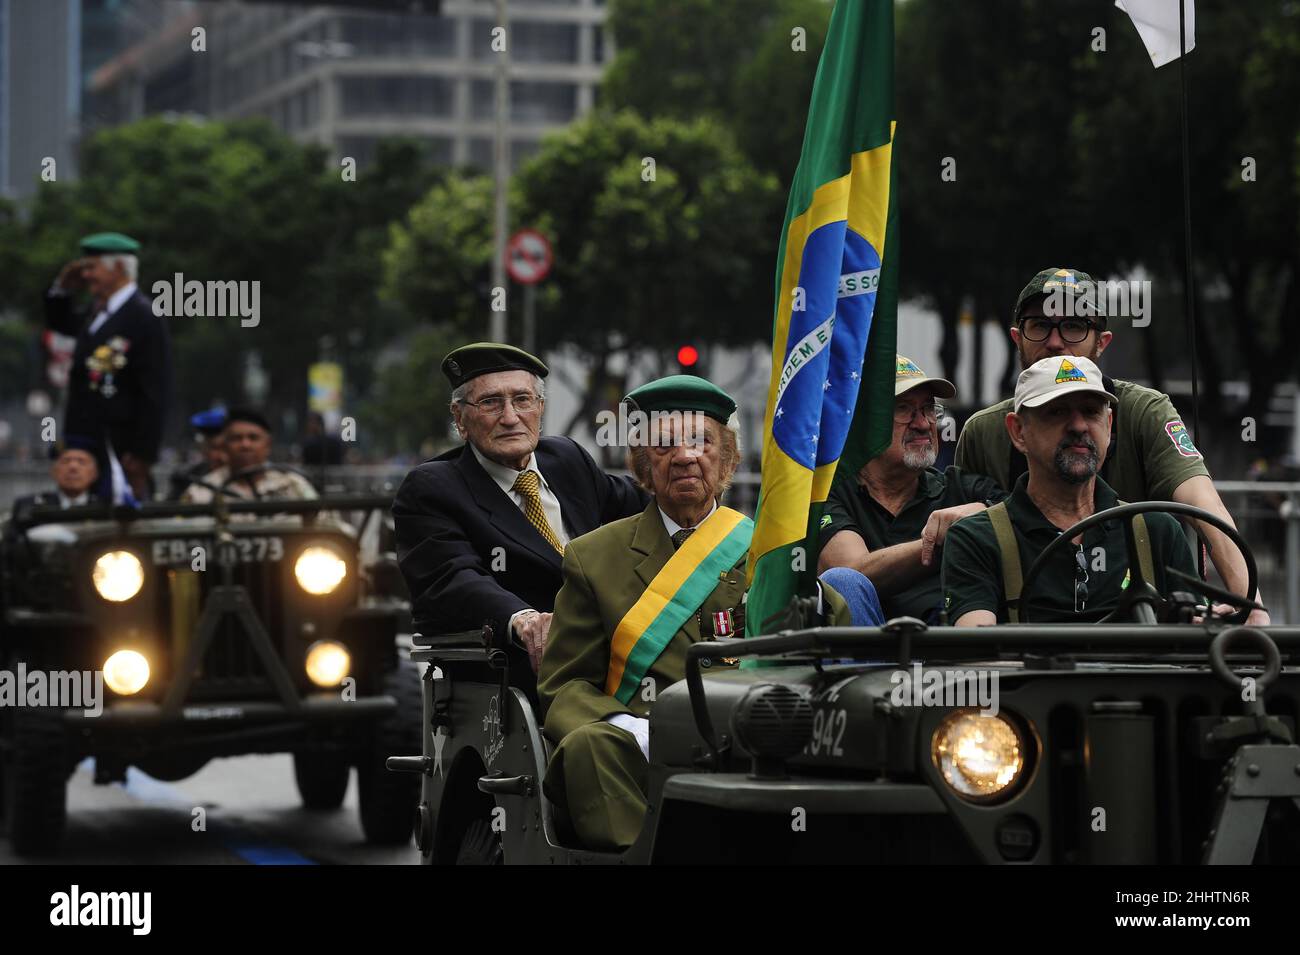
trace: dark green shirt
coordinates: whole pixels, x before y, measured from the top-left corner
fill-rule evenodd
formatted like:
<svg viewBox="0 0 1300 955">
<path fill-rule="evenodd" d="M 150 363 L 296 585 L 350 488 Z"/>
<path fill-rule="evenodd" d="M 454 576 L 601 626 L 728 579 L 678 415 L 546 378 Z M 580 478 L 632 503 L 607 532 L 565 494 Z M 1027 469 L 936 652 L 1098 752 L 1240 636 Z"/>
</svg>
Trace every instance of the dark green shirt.
<svg viewBox="0 0 1300 955">
<path fill-rule="evenodd" d="M 895 516 L 871 497 L 867 490 L 855 480 L 839 480 L 833 485 L 821 521 L 821 543 L 825 545 L 838 531 L 850 530 L 860 534 L 870 552 L 919 540 L 931 513 L 939 509 L 973 503 L 993 504 L 1007 496 L 994 481 L 981 475 L 965 473 L 958 467 L 951 466 L 942 472 L 930 467 L 919 476 L 917 493 Z M 938 573 L 930 572 L 901 592 L 880 599 L 886 618 L 907 615 L 926 620 L 938 611 L 942 595 Z"/>
<path fill-rule="evenodd" d="M 1125 544 L 1124 519 L 1107 521 L 1086 531 L 1081 545 L 1063 547 L 1042 571 L 1029 592 L 1022 593 L 1022 605 L 1030 603 L 1030 622 L 1093 622 L 1115 608 L 1129 580 L 1129 558 Z M 982 512 L 963 519 L 948 529 L 942 559 L 943 594 L 950 624 L 954 624 L 967 612 L 978 610 L 994 611 L 999 622 L 1008 622 L 1000 552 L 990 518 Z M 1170 514 L 1150 513 L 1143 515 L 1150 535 L 1157 590 L 1166 596 L 1174 590 L 1189 590 L 1191 586 L 1164 573 L 1167 565 L 1195 577 L 1196 571 L 1192 553 L 1178 521 Z M 1027 494 L 1028 475 L 1022 475 L 1007 501 L 1007 510 L 1019 544 L 1022 574 L 1027 574 L 1036 557 L 1063 531 L 1048 521 Z M 1118 505 L 1115 492 L 1098 477 L 1093 497 L 1098 512 Z M 1087 567 L 1087 597 L 1076 609 L 1076 583 L 1085 576 L 1076 563 L 1081 548 Z"/>
</svg>

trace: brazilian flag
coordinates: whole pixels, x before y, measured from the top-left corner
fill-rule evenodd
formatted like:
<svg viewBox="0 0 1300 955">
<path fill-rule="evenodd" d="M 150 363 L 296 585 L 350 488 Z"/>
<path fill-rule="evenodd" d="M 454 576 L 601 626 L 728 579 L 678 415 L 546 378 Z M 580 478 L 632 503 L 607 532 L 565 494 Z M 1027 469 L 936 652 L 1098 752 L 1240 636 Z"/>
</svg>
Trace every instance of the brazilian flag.
<svg viewBox="0 0 1300 955">
<path fill-rule="evenodd" d="M 898 247 L 893 181 L 893 0 L 837 0 L 812 92 L 800 161 L 792 185 L 778 253 L 771 376 L 765 417 L 761 491 L 746 569 L 750 588 L 746 611 L 747 636 L 762 634 L 764 621 L 782 610 L 796 593 L 811 593 L 816 569 L 818 523 L 838 467 L 851 476 L 891 440 L 895 373 Z"/>
</svg>

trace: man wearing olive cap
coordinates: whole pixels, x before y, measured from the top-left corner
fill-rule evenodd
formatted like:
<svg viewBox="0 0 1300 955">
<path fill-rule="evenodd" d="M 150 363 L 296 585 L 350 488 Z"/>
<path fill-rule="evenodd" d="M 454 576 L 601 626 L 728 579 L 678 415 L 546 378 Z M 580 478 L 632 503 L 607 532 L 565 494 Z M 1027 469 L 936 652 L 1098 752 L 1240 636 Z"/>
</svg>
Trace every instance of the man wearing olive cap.
<svg viewBox="0 0 1300 955">
<path fill-rule="evenodd" d="M 951 524 L 1005 498 L 1005 494 L 992 479 L 951 466 L 942 471 L 935 469 L 944 409 L 940 401 L 956 397 L 956 387 L 946 379 L 929 377 L 915 362 L 897 355 L 892 441 L 856 475 L 846 474 L 834 483 L 822 517 L 819 568 L 848 567 L 860 571 L 870 580 L 879 596 L 881 621 L 907 615 L 937 624 L 942 602 L 939 577 L 940 555 Z"/>
<path fill-rule="evenodd" d="M 1122 499 L 1129 501 L 1172 501 L 1200 507 L 1233 524 L 1190 433 L 1167 394 L 1127 381 L 1104 378 L 1103 383 L 1116 398 L 1109 455 L 1103 456 L 1100 474 Z M 1009 332 L 1024 369 L 1047 357 L 1084 357 L 1096 362 L 1113 338 L 1103 309 L 1098 308 L 1099 286 L 1085 271 L 1051 267 L 1036 274 L 1018 295 Z M 956 446 L 955 463 L 966 471 L 988 475 L 1008 491 L 1025 470 L 1025 456 L 1012 444 L 1004 422 L 1013 402 L 1008 399 L 972 415 L 967 421 Z M 1244 595 L 1248 578 L 1244 559 L 1226 535 L 1210 524 L 1196 523 L 1209 548 L 1210 557 L 1228 589 Z M 1252 625 L 1268 625 L 1267 611 L 1254 610 L 1247 621 Z"/>
<path fill-rule="evenodd" d="M 458 432 L 465 443 L 412 470 L 400 486 L 393 507 L 399 565 L 411 595 L 416 627 L 426 633 L 448 633 L 480 628 L 485 622 L 527 652 L 534 671 L 541 658 L 560 581 L 561 555 L 570 539 L 642 509 L 645 497 L 630 478 L 608 476 L 583 449 L 568 437 L 540 437 L 548 366 L 529 353 L 501 343 L 475 343 L 452 350 L 441 366 L 453 389 L 450 408 Z"/>
<path fill-rule="evenodd" d="M 99 468 L 102 491 L 111 471 L 110 460 L 116 458 L 136 498 L 145 499 L 151 492 L 150 466 L 158 457 L 172 385 L 170 331 L 136 286 L 139 244 L 128 236 L 111 232 L 86 236 L 80 244 L 82 256 L 65 264 L 45 298 L 46 322 L 56 332 L 77 338 L 69 378 L 64 433 L 89 436 L 101 446 Z M 81 290 L 89 294 L 89 309 L 78 310 L 73 296 Z"/>
<path fill-rule="evenodd" d="M 729 424 L 737 404 L 720 388 L 696 376 L 678 375 L 648 383 L 630 393 L 624 401 L 642 417 L 629 437 L 629 467 L 654 498 L 643 512 L 571 541 L 564 558 L 564 583 L 555 602 L 554 624 L 537 682 L 547 736 L 557 744 L 545 778 L 545 792 L 570 821 L 579 840 L 588 848 L 616 852 L 634 843 L 645 817 L 649 748 L 649 715 L 658 693 L 684 678 L 686 650 L 698 641 L 744 634 L 745 564 L 754 522 L 720 503 L 740 460 L 736 431 Z M 823 587 L 826 614 L 839 625 L 854 623 L 845 600 L 857 598 Z M 866 586 L 862 576 L 840 569 Z"/>
<path fill-rule="evenodd" d="M 1043 550 L 1065 530 L 1095 513 L 1117 506 L 1117 493 L 1097 475 L 1111 443 L 1112 413 L 1119 400 L 1105 386 L 1098 366 L 1085 357 L 1057 356 L 1039 360 L 1020 373 L 1011 411 L 1003 420 L 1011 442 L 1026 457 L 1027 467 L 1006 501 L 956 523 L 949 529 L 942 559 L 942 584 L 950 622 L 962 628 L 1026 620 L 1025 603 L 1033 609 L 1027 619 L 1035 623 L 1096 621 L 1116 607 L 1130 580 L 1130 565 L 1144 567 L 1144 579 L 1163 595 L 1189 587 L 1166 573 L 1166 566 L 1195 576 L 1192 554 L 1176 518 L 1166 513 L 1145 513 L 1135 535 L 1137 554 L 1128 553 L 1124 519 L 1111 520 L 1087 530 L 1069 546 L 1058 549 L 1029 592 L 1021 593 L 1022 577 Z"/>
</svg>

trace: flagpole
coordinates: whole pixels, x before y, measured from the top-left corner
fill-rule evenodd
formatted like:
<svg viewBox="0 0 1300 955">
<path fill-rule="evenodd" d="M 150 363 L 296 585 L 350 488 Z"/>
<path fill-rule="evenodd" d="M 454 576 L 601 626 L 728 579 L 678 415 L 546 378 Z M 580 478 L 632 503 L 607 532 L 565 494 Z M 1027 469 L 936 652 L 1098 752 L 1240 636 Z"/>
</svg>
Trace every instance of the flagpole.
<svg viewBox="0 0 1300 955">
<path fill-rule="evenodd" d="M 1190 184 L 1190 154 L 1188 124 L 1188 102 L 1186 64 L 1186 53 L 1185 0 L 1179 0 L 1179 25 L 1180 47 L 1179 64 L 1181 91 L 1180 105 L 1181 110 L 1185 260 L 1184 292 L 1191 360 L 1192 414 L 1192 442 L 1199 444 L 1199 404 L 1197 340 L 1195 317 L 1195 303 L 1193 287 L 1193 265 Z"/>
</svg>

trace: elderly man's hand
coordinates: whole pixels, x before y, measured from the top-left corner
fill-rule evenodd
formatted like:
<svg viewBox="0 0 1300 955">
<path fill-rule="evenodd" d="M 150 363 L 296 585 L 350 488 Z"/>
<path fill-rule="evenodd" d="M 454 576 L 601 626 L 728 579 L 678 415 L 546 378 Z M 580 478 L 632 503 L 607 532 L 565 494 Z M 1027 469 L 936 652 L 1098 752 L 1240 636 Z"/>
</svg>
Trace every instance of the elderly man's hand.
<svg viewBox="0 0 1300 955">
<path fill-rule="evenodd" d="M 942 546 L 949 527 L 958 520 L 986 509 L 986 504 L 976 502 L 968 504 L 939 509 L 932 512 L 923 530 L 921 538 L 922 543 L 921 562 L 923 566 L 930 566 L 933 562 L 935 549 Z"/>
<path fill-rule="evenodd" d="M 84 286 L 84 280 L 82 272 L 83 259 L 77 258 L 66 263 L 62 268 L 55 282 L 56 287 L 72 292 L 77 290 Z"/>
<path fill-rule="evenodd" d="M 553 614 L 532 611 L 522 614 L 515 620 L 514 627 L 517 637 L 528 653 L 531 664 L 535 672 L 538 671 L 546 643 Z"/>
</svg>

